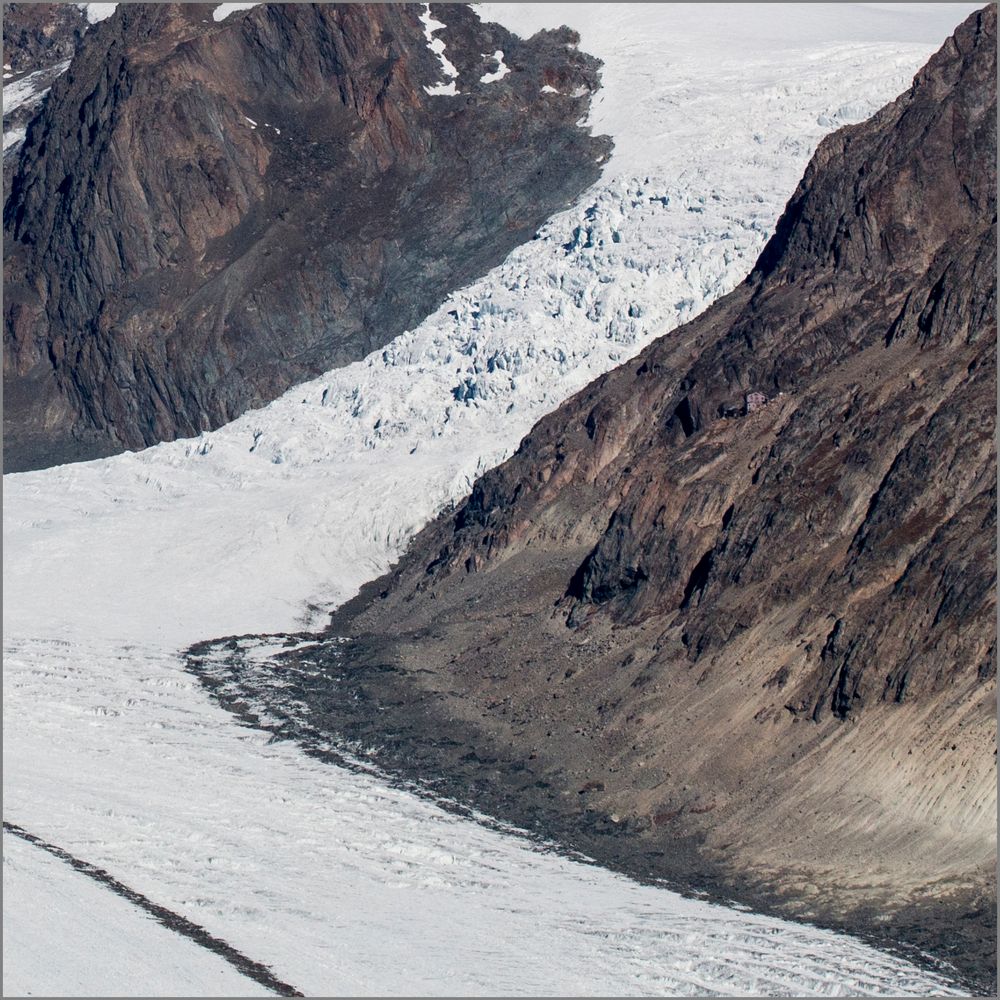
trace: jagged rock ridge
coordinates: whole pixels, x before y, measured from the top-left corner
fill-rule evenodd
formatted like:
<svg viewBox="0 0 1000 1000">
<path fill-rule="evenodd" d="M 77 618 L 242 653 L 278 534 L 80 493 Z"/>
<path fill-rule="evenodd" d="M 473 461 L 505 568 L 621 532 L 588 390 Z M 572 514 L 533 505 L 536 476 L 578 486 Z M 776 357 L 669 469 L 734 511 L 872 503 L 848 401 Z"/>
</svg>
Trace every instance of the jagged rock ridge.
<svg viewBox="0 0 1000 1000">
<path fill-rule="evenodd" d="M 72 57 L 88 26 L 86 14 L 79 5 L 72 3 L 8 3 L 3 7 L 3 36 L 4 62 L 11 70 L 5 72 L 5 78 L 16 79 L 20 76 L 41 70 Z"/>
<path fill-rule="evenodd" d="M 489 269 L 596 178 L 610 143 L 578 126 L 598 85 L 597 61 L 579 51 L 568 29 L 520 40 L 462 7 L 416 5 L 262 5 L 215 22 L 212 4 L 122 5 L 114 16 L 92 28 L 29 129 L 5 205 L 5 462 L 8 471 L 135 448 L 217 426 L 302 380 L 365 355 L 420 320 L 449 291 Z M 441 79 L 451 73 L 428 40 L 442 40 L 457 94 L 449 95 Z M 500 75 L 495 54 L 499 49 L 508 72 Z"/>
<path fill-rule="evenodd" d="M 10 193 L 10 183 L 27 125 L 37 113 L 53 81 L 64 71 L 88 27 L 88 19 L 80 5 L 69 3 L 14 3 L 3 6 L 4 96 L 3 116 L 4 198 Z"/>
<path fill-rule="evenodd" d="M 467 502 L 423 531 L 397 568 L 335 616 L 333 633 L 354 637 L 344 671 L 344 646 L 331 644 L 330 673 L 312 685 L 313 722 L 382 746 L 384 761 L 411 774 L 451 772 L 449 792 L 523 823 L 562 833 L 590 853 L 642 872 L 706 879 L 758 905 L 913 945 L 950 959 L 980 987 L 995 979 L 995 779 L 996 13 L 991 6 L 966 21 L 898 100 L 865 123 L 824 140 L 746 283 L 701 316 L 584 390 L 534 428 L 510 461 L 480 479 Z"/>
</svg>

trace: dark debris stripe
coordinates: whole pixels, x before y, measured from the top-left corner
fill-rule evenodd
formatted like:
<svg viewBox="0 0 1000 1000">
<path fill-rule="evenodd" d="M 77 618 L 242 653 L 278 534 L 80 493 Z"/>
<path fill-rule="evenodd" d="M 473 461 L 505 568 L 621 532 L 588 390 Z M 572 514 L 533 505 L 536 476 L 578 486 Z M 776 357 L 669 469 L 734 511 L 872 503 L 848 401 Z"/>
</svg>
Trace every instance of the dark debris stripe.
<svg viewBox="0 0 1000 1000">
<path fill-rule="evenodd" d="M 304 995 L 288 984 L 276 978 L 268 967 L 249 958 L 223 940 L 209 933 L 205 928 L 158 904 L 121 882 L 106 871 L 76 857 L 58 846 L 51 844 L 8 821 L 2 821 L 4 830 L 48 852 L 111 890 L 156 918 L 163 926 L 184 936 L 221 957 L 242 974 L 281 996 L 299 997 Z"/>
</svg>

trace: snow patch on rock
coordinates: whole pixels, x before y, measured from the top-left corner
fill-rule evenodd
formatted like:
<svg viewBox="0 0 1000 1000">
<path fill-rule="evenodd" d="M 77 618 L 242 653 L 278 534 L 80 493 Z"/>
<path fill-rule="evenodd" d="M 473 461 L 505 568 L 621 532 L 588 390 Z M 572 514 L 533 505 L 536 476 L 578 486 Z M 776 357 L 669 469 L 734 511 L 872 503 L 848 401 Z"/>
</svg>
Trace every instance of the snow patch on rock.
<svg viewBox="0 0 1000 1000">
<path fill-rule="evenodd" d="M 457 68 L 449 61 L 445 55 L 446 46 L 442 39 L 434 37 L 435 32 L 445 28 L 446 24 L 437 20 L 432 16 L 430 3 L 424 3 L 420 20 L 423 25 L 428 47 L 438 58 L 444 75 L 451 78 L 450 82 L 441 82 L 433 85 L 424 87 L 425 92 L 432 96 L 444 95 L 449 96 L 455 96 L 459 93 L 456 82 L 459 75 Z"/>
<path fill-rule="evenodd" d="M 492 83 L 500 80 L 510 73 L 510 68 L 505 64 L 503 51 L 498 49 L 493 54 L 492 58 L 497 64 L 497 70 L 484 74 L 480 79 L 480 83 Z"/>
<path fill-rule="evenodd" d="M 118 5 L 117 3 L 80 3 L 76 6 L 84 12 L 90 26 L 96 24 L 110 17 L 114 12 Z"/>
<path fill-rule="evenodd" d="M 70 60 L 64 60 L 55 64 L 33 72 L 3 87 L 3 110 L 5 116 L 21 108 L 29 108 L 41 103 L 56 78 L 64 73 L 70 64 Z"/>
<path fill-rule="evenodd" d="M 221 22 L 234 13 L 239 11 L 251 9 L 259 5 L 258 3 L 224 3 L 216 6 L 213 12 L 213 20 L 217 22 Z"/>
<path fill-rule="evenodd" d="M 3 152 L 5 153 L 9 150 L 11 150 L 21 143 L 25 139 L 26 133 L 26 128 L 15 128 L 3 133 Z"/>
</svg>

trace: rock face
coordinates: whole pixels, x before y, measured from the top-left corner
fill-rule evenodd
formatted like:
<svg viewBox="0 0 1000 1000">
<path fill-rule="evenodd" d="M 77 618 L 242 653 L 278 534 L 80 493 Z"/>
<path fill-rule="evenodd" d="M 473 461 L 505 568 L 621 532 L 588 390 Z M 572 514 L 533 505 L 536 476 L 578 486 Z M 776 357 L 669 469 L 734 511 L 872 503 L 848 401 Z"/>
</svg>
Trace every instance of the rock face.
<svg viewBox="0 0 1000 1000">
<path fill-rule="evenodd" d="M 13 3 L 3 5 L 3 39 L 4 59 L 12 78 L 35 72 L 72 57 L 88 26 L 86 15 L 77 4 L 70 3 Z"/>
<path fill-rule="evenodd" d="M 15 169 L 27 125 L 36 114 L 53 81 L 65 70 L 88 27 L 87 17 L 78 5 L 70 3 L 38 4 L 4 4 L 3 11 L 4 86 L 3 118 L 4 192 L 5 200 L 10 190 L 10 178 Z"/>
<path fill-rule="evenodd" d="M 911 90 L 866 122 L 824 140 L 749 278 L 697 320 L 654 343 L 635 360 L 596 381 L 535 427 L 509 462 L 481 478 L 466 503 L 424 530 L 392 575 L 369 587 L 333 620 L 335 634 L 352 636 L 353 683 L 385 708 L 375 728 L 409 734 L 395 761 L 419 759 L 425 768 L 460 768 L 470 741 L 491 766 L 460 793 L 497 812 L 559 832 L 601 860 L 630 858 L 632 870 L 713 880 L 723 891 L 788 913 L 916 945 L 953 961 L 979 985 L 995 979 L 996 450 L 996 12 L 992 6 L 969 18 L 917 76 Z M 372 736 L 331 698 L 322 707 L 334 726 Z"/>
<path fill-rule="evenodd" d="M 483 25 L 466 6 L 267 4 L 214 21 L 215 5 L 123 4 L 111 18 L 93 27 L 29 128 L 5 204 L 5 468 L 10 471 L 140 447 L 217 426 L 310 376 L 362 357 L 418 321 L 453 288 L 488 270 L 596 177 L 610 144 L 577 126 L 598 84 L 597 61 L 576 50 L 576 36 L 566 28 L 521 41 L 497 25 Z"/>
</svg>

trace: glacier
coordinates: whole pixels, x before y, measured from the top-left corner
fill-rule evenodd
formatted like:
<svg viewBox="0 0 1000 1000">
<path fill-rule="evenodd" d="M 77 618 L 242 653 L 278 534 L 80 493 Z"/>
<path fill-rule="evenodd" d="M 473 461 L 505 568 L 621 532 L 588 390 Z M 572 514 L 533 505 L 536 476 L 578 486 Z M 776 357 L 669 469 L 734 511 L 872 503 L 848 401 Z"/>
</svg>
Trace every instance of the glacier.
<svg viewBox="0 0 1000 1000">
<path fill-rule="evenodd" d="M 579 388 L 693 316 L 744 278 L 823 134 L 867 115 L 897 94 L 973 5 L 726 5 L 482 4 L 476 10 L 522 34 L 567 22 L 606 64 L 589 126 L 616 139 L 601 180 L 486 277 L 454 293 L 419 326 L 357 364 L 327 373 L 217 431 L 105 460 L 4 477 L 4 791 L 7 819 L 89 861 L 236 946 L 306 993 L 346 993 L 912 995 L 954 992 L 943 979 L 847 937 L 688 899 L 534 847 L 515 833 L 475 824 L 380 778 L 313 761 L 297 748 L 237 725 L 185 671 L 180 649 L 217 635 L 290 631 L 321 625 L 328 610 L 385 570 L 428 519 L 467 493 L 475 477 L 510 454 L 531 425 Z M 257 987 L 183 938 L 123 910 L 123 901 L 5 834 L 5 920 L 4 992 L 146 992 L 219 995 Z M 74 945 L 53 965 L 64 933 L 52 915 L 69 907 L 90 914 L 101 960 Z"/>
</svg>

